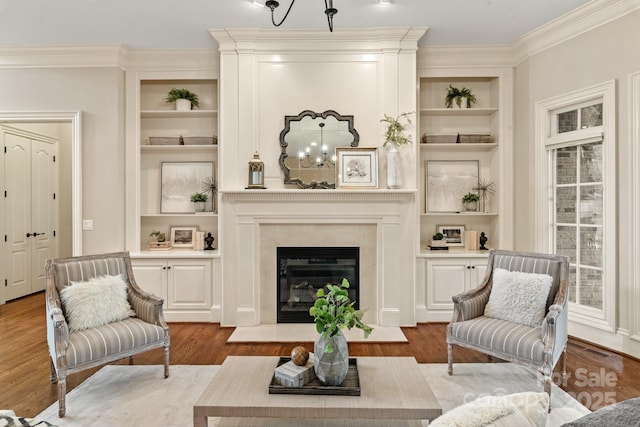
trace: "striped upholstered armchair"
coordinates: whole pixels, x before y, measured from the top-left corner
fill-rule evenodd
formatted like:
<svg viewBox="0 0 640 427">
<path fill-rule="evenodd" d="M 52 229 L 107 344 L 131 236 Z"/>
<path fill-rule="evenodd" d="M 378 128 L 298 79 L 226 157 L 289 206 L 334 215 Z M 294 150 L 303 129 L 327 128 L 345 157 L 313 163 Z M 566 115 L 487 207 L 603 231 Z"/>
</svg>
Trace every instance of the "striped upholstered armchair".
<svg viewBox="0 0 640 427">
<path fill-rule="evenodd" d="M 488 265 L 484 279 L 478 287 L 453 297 L 454 307 L 453 317 L 447 328 L 448 360 L 448 373 L 453 375 L 453 345 L 470 348 L 501 359 L 526 365 L 538 369 L 545 376 L 544 391 L 550 395 L 551 389 L 551 376 L 554 368 L 562 355 L 562 376 L 566 375 L 565 366 L 567 336 L 567 290 L 568 260 L 564 256 L 496 250 L 491 250 L 488 259 Z"/>
<path fill-rule="evenodd" d="M 162 310 L 163 300 L 141 290 L 135 282 L 128 252 L 55 259 L 48 259 L 46 263 L 46 290 L 47 338 L 51 361 L 51 381 L 58 384 L 59 417 L 65 417 L 66 378 L 69 374 L 134 355 L 155 348 L 164 348 L 164 378 L 169 377 L 169 329 L 164 319 Z"/>
</svg>

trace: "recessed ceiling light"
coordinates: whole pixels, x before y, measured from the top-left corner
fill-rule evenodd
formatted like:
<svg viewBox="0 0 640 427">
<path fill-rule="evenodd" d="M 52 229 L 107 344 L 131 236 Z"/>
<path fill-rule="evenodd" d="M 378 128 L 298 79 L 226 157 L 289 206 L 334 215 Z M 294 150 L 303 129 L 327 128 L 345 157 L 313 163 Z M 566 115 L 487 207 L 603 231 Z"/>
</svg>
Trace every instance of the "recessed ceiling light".
<svg viewBox="0 0 640 427">
<path fill-rule="evenodd" d="M 265 7 L 264 2 L 262 2 L 259 0 L 248 0 L 254 5 L 263 8 Z"/>
<path fill-rule="evenodd" d="M 388 5 L 392 3 L 392 0 L 378 0 L 378 3 L 381 5 Z"/>
</svg>

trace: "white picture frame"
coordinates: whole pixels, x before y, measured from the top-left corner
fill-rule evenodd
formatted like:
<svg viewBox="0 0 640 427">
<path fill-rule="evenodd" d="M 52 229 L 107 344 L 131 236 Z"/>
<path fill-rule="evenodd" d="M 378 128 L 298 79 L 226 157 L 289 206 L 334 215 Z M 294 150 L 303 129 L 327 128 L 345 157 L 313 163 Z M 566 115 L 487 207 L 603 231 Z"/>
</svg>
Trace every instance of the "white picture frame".
<svg viewBox="0 0 640 427">
<path fill-rule="evenodd" d="M 378 188 L 378 153 L 376 147 L 338 147 L 336 150 L 336 187 L 341 188 Z"/>
<path fill-rule="evenodd" d="M 177 226 L 170 228 L 170 238 L 171 246 L 175 248 L 193 248 L 197 230 L 196 226 L 190 227 Z"/>
<path fill-rule="evenodd" d="M 458 246 L 462 247 L 465 246 L 464 234 L 465 234 L 465 225 L 437 225 L 437 232 L 442 233 L 444 237 L 444 239 L 448 246 Z"/>
<path fill-rule="evenodd" d="M 425 167 L 426 174 L 425 178 L 426 182 L 425 188 L 426 192 L 425 196 L 427 213 L 459 213 L 464 211 L 462 197 L 478 185 L 479 175 L 479 160 L 464 161 L 444 160 L 427 160 Z"/>
</svg>

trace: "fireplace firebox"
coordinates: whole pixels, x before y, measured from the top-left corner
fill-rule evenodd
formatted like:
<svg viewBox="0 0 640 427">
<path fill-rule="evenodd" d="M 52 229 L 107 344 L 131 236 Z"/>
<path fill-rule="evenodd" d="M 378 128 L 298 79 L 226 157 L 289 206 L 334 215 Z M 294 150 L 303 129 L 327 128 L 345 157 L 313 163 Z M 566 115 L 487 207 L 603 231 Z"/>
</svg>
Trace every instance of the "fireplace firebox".
<svg viewBox="0 0 640 427">
<path fill-rule="evenodd" d="M 348 292 L 350 300 L 355 302 L 354 307 L 358 310 L 359 292 L 359 247 L 277 247 L 277 254 L 277 323 L 312 323 L 313 319 L 309 314 L 309 309 L 315 302 L 317 290 L 329 284 L 340 284 L 345 277 L 350 285 Z"/>
</svg>

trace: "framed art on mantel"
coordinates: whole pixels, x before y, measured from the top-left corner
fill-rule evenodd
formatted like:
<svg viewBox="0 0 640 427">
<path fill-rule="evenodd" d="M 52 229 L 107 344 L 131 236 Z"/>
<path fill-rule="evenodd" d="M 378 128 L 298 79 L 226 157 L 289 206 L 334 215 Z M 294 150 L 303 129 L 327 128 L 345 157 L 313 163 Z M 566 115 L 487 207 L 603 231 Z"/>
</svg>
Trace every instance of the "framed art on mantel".
<svg viewBox="0 0 640 427">
<path fill-rule="evenodd" d="M 436 212 L 457 213 L 463 211 L 462 197 L 473 189 L 478 184 L 479 174 L 479 160 L 463 161 L 436 161 L 428 160 L 426 163 L 426 213 Z"/>
<path fill-rule="evenodd" d="M 191 201 L 191 195 L 197 192 L 202 192 L 207 180 L 211 180 L 214 175 L 214 167 L 213 162 L 162 162 L 161 167 L 161 194 L 160 213 L 194 213 L 194 207 Z"/>
<path fill-rule="evenodd" d="M 337 161 L 336 159 L 336 186 L 344 188 L 378 188 L 378 159 L 376 147 L 338 147 L 336 150 Z"/>
</svg>

